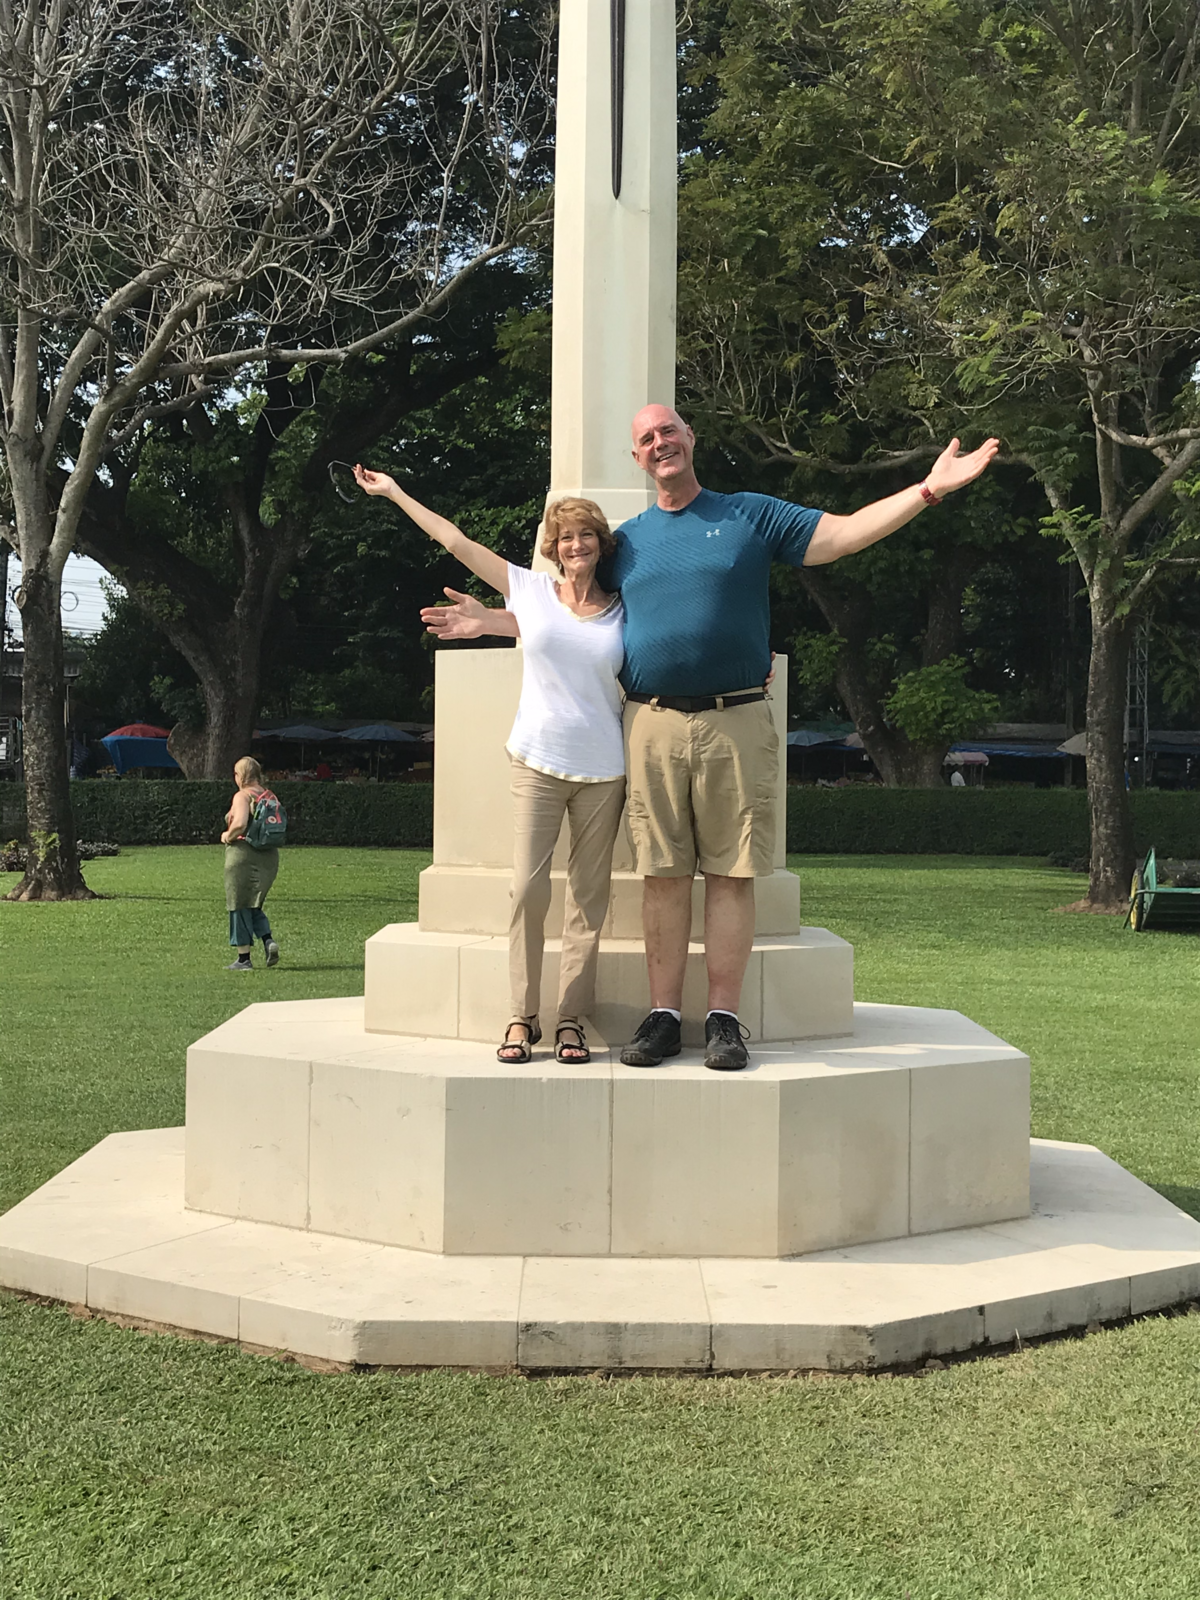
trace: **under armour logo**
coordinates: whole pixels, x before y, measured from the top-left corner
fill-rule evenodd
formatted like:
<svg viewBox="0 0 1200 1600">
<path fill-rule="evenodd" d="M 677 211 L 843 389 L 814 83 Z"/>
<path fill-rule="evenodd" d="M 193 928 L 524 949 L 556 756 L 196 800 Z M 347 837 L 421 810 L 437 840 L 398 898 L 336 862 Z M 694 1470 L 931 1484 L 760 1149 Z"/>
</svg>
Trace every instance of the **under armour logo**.
<svg viewBox="0 0 1200 1600">
<path fill-rule="evenodd" d="M 721 531 L 719 528 L 714 528 L 706 531 L 706 538 L 711 538 L 715 536 L 719 536 Z"/>
</svg>

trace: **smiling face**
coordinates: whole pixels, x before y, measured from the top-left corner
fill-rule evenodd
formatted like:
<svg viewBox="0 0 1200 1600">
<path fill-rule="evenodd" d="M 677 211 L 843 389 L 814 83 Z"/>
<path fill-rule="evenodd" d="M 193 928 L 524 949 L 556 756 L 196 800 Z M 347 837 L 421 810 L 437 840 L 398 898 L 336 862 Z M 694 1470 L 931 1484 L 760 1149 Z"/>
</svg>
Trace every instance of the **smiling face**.
<svg viewBox="0 0 1200 1600">
<path fill-rule="evenodd" d="M 632 429 L 633 456 L 638 465 L 662 488 L 692 478 L 692 463 L 695 439 L 692 430 L 674 410 L 655 403 L 643 408 L 633 420 Z"/>
<path fill-rule="evenodd" d="M 557 563 L 564 576 L 577 580 L 589 578 L 595 571 L 600 559 L 600 540 L 597 531 L 589 526 L 569 524 L 560 531 L 556 543 Z"/>
</svg>

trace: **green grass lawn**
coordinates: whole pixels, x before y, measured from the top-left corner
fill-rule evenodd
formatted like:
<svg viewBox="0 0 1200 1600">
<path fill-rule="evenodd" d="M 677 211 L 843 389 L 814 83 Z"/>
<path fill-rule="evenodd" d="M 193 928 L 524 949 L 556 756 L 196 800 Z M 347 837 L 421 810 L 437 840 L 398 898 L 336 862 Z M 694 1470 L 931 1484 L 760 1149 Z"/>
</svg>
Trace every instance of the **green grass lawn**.
<svg viewBox="0 0 1200 1600">
<path fill-rule="evenodd" d="M 222 1347 L 138 1334 L 4 1296 L 0 1356 L 0 1599 L 238 1600 L 262 1597 L 494 1600 L 1056 1600 L 1060 1597 L 1194 1597 L 1200 1590 L 1200 1316 L 1163 1318 L 914 1378 L 522 1380 L 433 1373 L 322 1376 Z M 251 1000 L 358 992 L 363 938 L 382 922 L 414 917 L 418 852 L 288 850 L 271 907 L 284 964 L 246 978 L 226 973 L 219 851 L 136 848 L 87 869 L 102 902 L 0 907 L 0 1204 L 11 1204 L 109 1131 L 181 1121 L 185 1044 Z M 1190 934 L 1128 934 L 1116 919 L 1056 915 L 1053 908 L 1079 896 L 1081 880 L 1022 861 L 799 857 L 806 921 L 827 925 L 856 944 L 859 999 L 957 1007 L 1028 1051 L 1033 1059 L 1035 1133 L 1094 1142 L 1200 1215 L 1196 1041 L 1200 1036 L 1200 946 Z"/>
</svg>

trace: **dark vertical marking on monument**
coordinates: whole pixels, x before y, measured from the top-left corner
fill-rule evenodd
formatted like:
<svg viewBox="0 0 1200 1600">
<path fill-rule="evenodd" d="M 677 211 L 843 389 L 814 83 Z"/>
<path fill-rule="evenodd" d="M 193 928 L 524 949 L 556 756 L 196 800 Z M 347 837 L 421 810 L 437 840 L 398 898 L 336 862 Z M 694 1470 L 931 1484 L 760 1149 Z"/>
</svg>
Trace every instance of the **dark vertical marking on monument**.
<svg viewBox="0 0 1200 1600">
<path fill-rule="evenodd" d="M 610 0 L 611 137 L 612 189 L 614 199 L 619 198 L 622 184 L 624 75 L 625 51 L 625 0 Z"/>
</svg>

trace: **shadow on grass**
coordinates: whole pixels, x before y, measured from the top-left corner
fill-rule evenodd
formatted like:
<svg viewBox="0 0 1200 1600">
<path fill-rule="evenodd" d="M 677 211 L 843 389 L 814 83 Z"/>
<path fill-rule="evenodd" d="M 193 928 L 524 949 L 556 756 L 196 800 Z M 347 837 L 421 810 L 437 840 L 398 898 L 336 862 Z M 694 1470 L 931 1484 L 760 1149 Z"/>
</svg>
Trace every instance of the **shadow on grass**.
<svg viewBox="0 0 1200 1600">
<path fill-rule="evenodd" d="M 281 963 L 282 971 L 288 973 L 363 972 L 364 968 L 363 962 L 349 963 L 311 964 L 287 960 Z"/>
<path fill-rule="evenodd" d="M 1009 868 L 1040 871 L 1050 877 L 1073 881 L 1086 881 L 1086 877 L 1049 864 L 1044 857 L 1002 856 L 977 856 L 942 854 L 904 855 L 879 852 L 848 852 L 841 854 L 822 852 L 803 853 L 788 851 L 787 864 L 792 871 L 803 871 L 806 864 L 823 868 L 846 864 L 860 870 L 877 861 L 881 867 L 899 867 L 906 871 L 943 872 L 951 870 L 959 873 L 1003 870 Z"/>
<path fill-rule="evenodd" d="M 1152 1186 L 1165 1198 L 1200 1222 L 1200 1188 L 1167 1184 L 1157 1184 Z"/>
<path fill-rule="evenodd" d="M 368 904 L 373 905 L 390 904 L 406 909 L 416 909 L 417 897 L 410 891 L 400 895 L 391 895 L 384 889 L 374 893 L 360 895 L 338 892 L 321 897 L 296 897 L 284 892 L 273 899 L 272 904 L 286 904 L 290 906 L 318 906 L 358 904 Z"/>
</svg>

